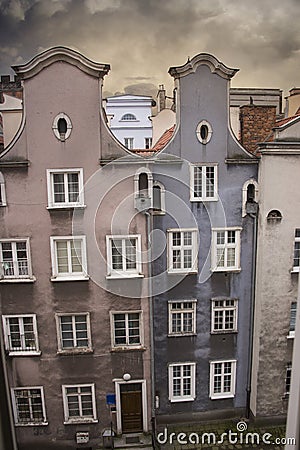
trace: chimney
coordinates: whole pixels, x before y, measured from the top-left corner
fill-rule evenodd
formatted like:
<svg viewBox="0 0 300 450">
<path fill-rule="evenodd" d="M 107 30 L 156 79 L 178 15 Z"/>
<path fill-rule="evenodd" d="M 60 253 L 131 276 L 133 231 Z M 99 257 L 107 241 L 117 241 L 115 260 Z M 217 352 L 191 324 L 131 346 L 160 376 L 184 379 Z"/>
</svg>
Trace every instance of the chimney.
<svg viewBox="0 0 300 450">
<path fill-rule="evenodd" d="M 159 88 L 157 96 L 158 100 L 158 113 L 166 108 L 166 92 L 163 84 L 158 86 L 160 87 Z"/>
<path fill-rule="evenodd" d="M 243 105 L 240 109 L 240 141 L 244 148 L 253 154 L 257 148 L 257 144 L 265 141 L 272 131 L 272 129 L 275 125 L 276 119 L 276 106 L 268 106 L 254 105 L 251 101 L 249 105 Z"/>
</svg>

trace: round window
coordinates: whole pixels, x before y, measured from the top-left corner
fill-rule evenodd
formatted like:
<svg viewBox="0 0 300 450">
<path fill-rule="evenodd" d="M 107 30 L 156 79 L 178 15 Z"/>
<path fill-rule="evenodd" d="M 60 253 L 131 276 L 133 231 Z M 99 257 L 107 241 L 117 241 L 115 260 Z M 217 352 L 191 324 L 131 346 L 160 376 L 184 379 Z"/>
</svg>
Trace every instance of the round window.
<svg viewBox="0 0 300 450">
<path fill-rule="evenodd" d="M 202 120 L 198 125 L 196 131 L 196 135 L 199 141 L 203 144 L 205 144 L 209 142 L 211 138 L 212 134 L 212 128 L 210 124 L 206 120 Z"/>
</svg>

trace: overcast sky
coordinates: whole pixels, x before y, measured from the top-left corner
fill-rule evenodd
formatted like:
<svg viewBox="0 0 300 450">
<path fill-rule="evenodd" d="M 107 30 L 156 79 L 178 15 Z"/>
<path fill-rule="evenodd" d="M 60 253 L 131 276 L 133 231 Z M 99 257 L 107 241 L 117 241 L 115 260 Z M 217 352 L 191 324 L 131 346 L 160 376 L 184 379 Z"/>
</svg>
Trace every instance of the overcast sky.
<svg viewBox="0 0 300 450">
<path fill-rule="evenodd" d="M 123 92 L 150 93 L 162 82 L 171 90 L 174 81 L 168 74 L 169 67 L 184 64 L 188 58 L 202 52 L 211 53 L 228 66 L 241 69 L 231 82 L 233 87 L 255 87 L 282 88 L 286 94 L 291 87 L 300 87 L 300 0 L 29 0 L 0 0 L 0 74 L 8 74 L 12 65 L 26 62 L 39 52 L 51 46 L 62 45 L 74 48 L 93 60 L 111 65 L 111 71 L 105 79 L 104 90 L 110 93 Z"/>
</svg>

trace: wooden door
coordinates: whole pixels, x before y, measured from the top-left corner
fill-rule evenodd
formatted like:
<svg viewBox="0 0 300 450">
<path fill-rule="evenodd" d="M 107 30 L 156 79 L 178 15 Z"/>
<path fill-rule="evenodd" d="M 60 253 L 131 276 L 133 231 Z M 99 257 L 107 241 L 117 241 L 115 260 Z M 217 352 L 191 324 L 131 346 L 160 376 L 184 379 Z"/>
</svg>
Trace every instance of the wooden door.
<svg viewBox="0 0 300 450">
<path fill-rule="evenodd" d="M 133 383 L 129 384 L 120 384 L 121 402 L 122 426 L 122 432 L 124 433 L 139 432 L 143 431 L 142 399 L 142 388 L 141 383 Z"/>
</svg>

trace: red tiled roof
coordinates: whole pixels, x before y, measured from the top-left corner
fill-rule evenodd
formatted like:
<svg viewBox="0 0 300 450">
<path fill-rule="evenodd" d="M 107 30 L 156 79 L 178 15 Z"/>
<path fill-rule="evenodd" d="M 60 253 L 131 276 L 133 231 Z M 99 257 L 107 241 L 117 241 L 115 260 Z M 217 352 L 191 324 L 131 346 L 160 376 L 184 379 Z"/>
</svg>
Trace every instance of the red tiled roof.
<svg viewBox="0 0 300 450">
<path fill-rule="evenodd" d="M 299 110 L 300 108 L 299 108 L 294 116 L 291 116 L 280 120 L 276 122 L 275 126 L 278 127 L 282 126 L 286 124 L 300 116 L 300 112 Z"/>
<path fill-rule="evenodd" d="M 166 145 L 171 139 L 174 133 L 175 127 L 175 125 L 172 126 L 172 127 L 165 131 L 152 148 L 151 150 L 154 152 L 158 152 L 159 151 L 166 146 Z"/>
</svg>

